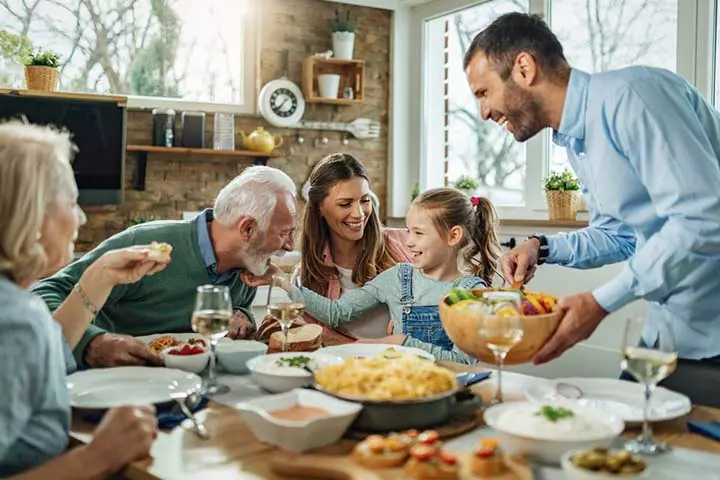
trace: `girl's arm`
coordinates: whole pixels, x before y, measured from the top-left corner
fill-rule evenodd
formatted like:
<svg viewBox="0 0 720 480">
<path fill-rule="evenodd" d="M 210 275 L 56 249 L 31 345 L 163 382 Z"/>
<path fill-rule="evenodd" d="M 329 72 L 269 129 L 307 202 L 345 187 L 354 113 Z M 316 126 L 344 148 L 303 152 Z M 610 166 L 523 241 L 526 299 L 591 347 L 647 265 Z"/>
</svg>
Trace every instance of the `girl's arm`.
<svg viewBox="0 0 720 480">
<path fill-rule="evenodd" d="M 374 279 L 367 283 L 362 287 L 351 291 L 336 300 L 331 300 L 307 288 L 294 285 L 284 279 L 275 278 L 276 283 L 288 293 L 293 301 L 305 303 L 305 311 L 325 324 L 335 328 L 350 322 L 363 313 L 376 307 L 381 304 L 386 304 L 388 290 L 392 290 L 393 277 L 397 277 L 397 272 L 394 267 L 383 272 Z"/>
<path fill-rule="evenodd" d="M 408 335 L 403 343 L 404 346 L 418 348 L 432 354 L 436 359 L 469 365 L 475 365 L 477 360 L 464 353 L 455 346 L 452 350 L 445 349 L 431 343 L 425 342 Z"/>
</svg>

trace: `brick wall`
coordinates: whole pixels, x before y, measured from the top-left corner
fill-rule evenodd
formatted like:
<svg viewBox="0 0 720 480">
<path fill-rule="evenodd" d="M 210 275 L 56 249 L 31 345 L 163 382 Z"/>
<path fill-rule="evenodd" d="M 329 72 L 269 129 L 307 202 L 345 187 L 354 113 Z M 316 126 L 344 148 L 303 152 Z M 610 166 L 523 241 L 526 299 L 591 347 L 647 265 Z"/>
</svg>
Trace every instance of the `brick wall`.
<svg viewBox="0 0 720 480">
<path fill-rule="evenodd" d="M 337 106 L 322 104 L 307 104 L 304 119 L 348 122 L 360 116 L 381 121 L 382 131 L 380 139 L 360 141 L 351 137 L 348 146 L 341 145 L 341 133 L 276 129 L 265 123 L 261 117 L 236 117 L 236 148 L 241 145 L 239 130 L 252 131 L 259 125 L 284 137 L 284 145 L 279 149 L 289 154 L 285 157 L 269 159 L 268 165 L 285 170 L 294 180 L 300 189 L 313 165 L 326 154 L 337 151 L 345 151 L 357 156 L 369 170 L 373 189 L 384 204 L 386 196 L 387 148 L 390 25 L 391 13 L 383 10 L 353 6 L 339 5 L 344 9 L 349 9 L 356 25 L 355 58 L 366 60 L 365 103 L 361 105 Z M 77 244 L 77 251 L 89 250 L 107 237 L 124 229 L 132 218 L 152 216 L 165 219 L 180 219 L 183 211 L 196 211 L 211 205 L 220 188 L 252 163 L 252 159 L 204 156 L 200 157 L 157 155 L 148 155 L 145 192 L 133 190 L 132 180 L 136 169 L 137 154 L 128 151 L 126 161 L 126 180 L 125 203 L 117 206 L 87 207 L 88 224 L 81 229 Z M 259 19 L 261 55 L 260 75 L 262 85 L 282 74 L 283 49 L 289 52 L 289 78 L 301 86 L 302 61 L 306 56 L 331 49 L 330 21 L 338 4 L 319 0 L 263 0 L 259 5 Z M 150 111 L 128 111 L 127 144 L 151 144 L 152 117 Z M 212 146 L 212 116 L 210 112 L 206 119 L 206 146 Z M 314 139 L 323 135 L 329 139 L 328 145 L 316 145 Z M 296 143 L 293 136 L 301 132 L 305 138 L 304 144 Z"/>
</svg>

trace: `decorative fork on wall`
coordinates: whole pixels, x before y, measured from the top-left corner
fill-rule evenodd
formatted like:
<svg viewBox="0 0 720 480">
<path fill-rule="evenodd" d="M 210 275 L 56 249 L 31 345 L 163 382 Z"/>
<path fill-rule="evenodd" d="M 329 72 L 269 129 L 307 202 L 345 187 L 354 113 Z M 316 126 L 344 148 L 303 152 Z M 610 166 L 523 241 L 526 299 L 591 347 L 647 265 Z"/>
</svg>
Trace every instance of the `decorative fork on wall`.
<svg viewBox="0 0 720 480">
<path fill-rule="evenodd" d="M 365 118 L 358 118 L 350 123 L 334 122 L 308 121 L 302 120 L 296 124 L 291 126 L 290 128 L 313 130 L 348 132 L 358 139 L 372 139 L 379 138 L 381 126 L 378 121 Z"/>
</svg>

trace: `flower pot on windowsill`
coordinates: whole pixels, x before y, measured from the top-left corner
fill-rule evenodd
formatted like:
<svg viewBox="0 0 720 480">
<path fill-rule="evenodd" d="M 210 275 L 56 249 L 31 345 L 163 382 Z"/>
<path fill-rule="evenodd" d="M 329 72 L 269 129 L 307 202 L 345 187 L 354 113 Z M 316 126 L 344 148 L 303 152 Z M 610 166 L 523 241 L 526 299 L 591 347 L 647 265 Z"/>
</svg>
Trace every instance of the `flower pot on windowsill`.
<svg viewBox="0 0 720 480">
<path fill-rule="evenodd" d="M 578 209 L 578 202 L 579 192 L 575 190 L 567 191 L 547 190 L 546 195 L 548 211 L 550 220 L 576 220 L 576 217 Z"/>
<path fill-rule="evenodd" d="M 29 90 L 56 92 L 59 76 L 59 70 L 55 68 L 47 66 L 39 66 L 34 65 L 25 67 L 26 88 Z"/>
</svg>

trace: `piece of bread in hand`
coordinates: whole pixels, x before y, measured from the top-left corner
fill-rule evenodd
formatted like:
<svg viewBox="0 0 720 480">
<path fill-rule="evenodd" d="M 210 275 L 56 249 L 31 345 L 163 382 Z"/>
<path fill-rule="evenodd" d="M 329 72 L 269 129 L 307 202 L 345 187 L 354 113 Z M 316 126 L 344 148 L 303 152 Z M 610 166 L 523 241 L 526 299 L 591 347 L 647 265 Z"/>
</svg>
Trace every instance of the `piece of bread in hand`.
<svg viewBox="0 0 720 480">
<path fill-rule="evenodd" d="M 269 342 L 271 335 L 282 330 L 278 321 L 270 315 L 266 315 L 257 330 L 256 335 L 256 340 L 265 342 Z M 301 326 L 306 324 L 305 320 L 300 317 L 293 320 L 290 328 Z"/>
<path fill-rule="evenodd" d="M 323 330 L 320 325 L 312 324 L 307 324 L 295 328 L 291 328 L 288 333 L 288 351 L 314 351 L 322 347 L 322 334 Z M 268 345 L 268 353 L 273 353 L 282 352 L 283 348 L 283 335 L 281 331 L 271 334 Z"/>
<path fill-rule="evenodd" d="M 172 251 L 172 247 L 170 244 L 163 242 L 158 243 L 154 241 L 149 245 L 147 259 L 157 262 L 162 263 L 166 263 L 170 261 L 170 256 Z"/>
</svg>

